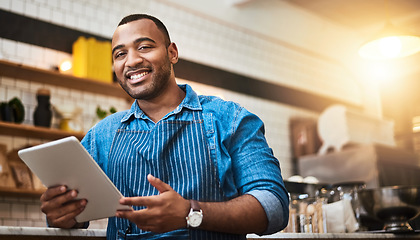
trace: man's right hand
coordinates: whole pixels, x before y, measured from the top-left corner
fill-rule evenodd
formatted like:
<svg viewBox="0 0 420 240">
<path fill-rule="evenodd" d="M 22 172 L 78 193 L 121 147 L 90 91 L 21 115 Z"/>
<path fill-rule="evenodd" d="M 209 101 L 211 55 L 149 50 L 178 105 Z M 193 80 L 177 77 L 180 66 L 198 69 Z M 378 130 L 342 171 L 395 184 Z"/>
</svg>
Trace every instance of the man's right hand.
<svg viewBox="0 0 420 240">
<path fill-rule="evenodd" d="M 75 228 L 83 226 L 83 223 L 76 223 L 75 217 L 79 214 L 84 210 L 87 203 L 87 199 L 75 200 L 78 194 L 76 190 L 68 190 L 66 186 L 49 187 L 40 197 L 41 205 L 41 211 L 46 214 L 47 219 L 49 226 L 53 227 L 66 228 Z"/>
</svg>

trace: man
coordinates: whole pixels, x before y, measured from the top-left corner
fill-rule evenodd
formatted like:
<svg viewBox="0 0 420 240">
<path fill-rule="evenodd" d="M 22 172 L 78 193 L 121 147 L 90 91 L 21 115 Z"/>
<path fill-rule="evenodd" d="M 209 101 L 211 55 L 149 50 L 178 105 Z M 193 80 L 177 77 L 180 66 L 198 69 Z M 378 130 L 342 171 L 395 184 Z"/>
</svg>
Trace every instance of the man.
<svg viewBox="0 0 420 240">
<path fill-rule="evenodd" d="M 278 160 L 273 155 L 264 136 L 264 126 L 260 119 L 235 103 L 208 96 L 197 96 L 190 86 L 176 84 L 173 66 L 178 60 L 177 46 L 171 42 L 165 26 L 157 19 L 149 15 L 137 14 L 123 18 L 112 37 L 112 52 L 114 68 L 119 84 L 135 100 L 130 110 L 113 114 L 96 125 L 88 132 L 82 142 L 85 147 L 125 197 L 120 200 L 121 204 L 133 206 L 133 211 L 117 211 L 116 216 L 109 218 L 107 232 L 108 239 L 126 238 L 131 239 L 244 239 L 247 233 L 267 234 L 279 231 L 288 224 L 288 195 L 283 183 Z M 67 191 L 65 185 L 49 189 L 41 196 L 42 210 L 46 215 L 50 226 L 65 228 L 81 227 L 86 224 L 76 223 L 75 218 L 89 203 L 85 200 L 74 201 L 78 191 L 73 190 Z"/>
</svg>

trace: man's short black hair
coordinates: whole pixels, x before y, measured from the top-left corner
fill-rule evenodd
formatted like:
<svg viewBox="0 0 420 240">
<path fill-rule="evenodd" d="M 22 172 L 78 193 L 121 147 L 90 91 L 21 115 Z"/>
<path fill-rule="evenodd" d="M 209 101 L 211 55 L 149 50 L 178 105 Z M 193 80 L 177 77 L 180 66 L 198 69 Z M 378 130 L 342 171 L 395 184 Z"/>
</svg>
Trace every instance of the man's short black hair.
<svg viewBox="0 0 420 240">
<path fill-rule="evenodd" d="M 169 46 L 171 42 L 170 38 L 169 33 L 165 25 L 157 18 L 153 16 L 145 14 L 131 14 L 133 15 L 129 15 L 123 18 L 118 25 L 119 26 L 123 25 L 133 21 L 144 19 L 148 19 L 153 21 L 160 31 L 164 34 L 165 42 L 167 47 Z"/>
</svg>

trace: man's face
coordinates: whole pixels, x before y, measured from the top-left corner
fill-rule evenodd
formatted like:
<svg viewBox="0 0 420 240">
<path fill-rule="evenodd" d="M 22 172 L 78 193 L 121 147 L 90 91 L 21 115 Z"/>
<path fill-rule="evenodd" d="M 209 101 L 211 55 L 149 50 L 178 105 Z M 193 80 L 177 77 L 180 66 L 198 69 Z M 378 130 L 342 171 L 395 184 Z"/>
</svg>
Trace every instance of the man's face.
<svg viewBox="0 0 420 240">
<path fill-rule="evenodd" d="M 172 44 L 167 49 L 163 33 L 158 29 L 154 22 L 148 19 L 141 19 L 119 26 L 114 33 L 112 41 L 112 51 L 114 70 L 119 83 L 126 92 L 133 98 L 143 100 L 150 100 L 156 98 L 165 88 L 172 74 L 172 64 L 177 63 L 177 53 L 176 46 Z"/>
</svg>

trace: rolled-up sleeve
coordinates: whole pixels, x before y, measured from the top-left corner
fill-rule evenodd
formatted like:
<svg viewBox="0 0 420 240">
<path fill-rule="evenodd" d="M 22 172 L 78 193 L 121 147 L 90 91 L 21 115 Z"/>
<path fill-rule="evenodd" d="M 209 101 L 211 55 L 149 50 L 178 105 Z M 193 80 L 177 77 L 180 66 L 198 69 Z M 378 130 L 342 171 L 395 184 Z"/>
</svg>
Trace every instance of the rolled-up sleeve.
<svg viewBox="0 0 420 240">
<path fill-rule="evenodd" d="M 268 226 L 266 230 L 263 234 L 270 234 L 278 232 L 286 226 L 288 221 L 288 211 L 284 211 L 283 204 L 274 194 L 269 191 L 265 190 L 253 190 L 247 193 L 247 194 L 251 195 L 259 201 L 263 208 L 267 216 L 268 222 Z"/>
<path fill-rule="evenodd" d="M 289 197 L 281 175 L 280 163 L 275 157 L 272 150 L 269 146 L 264 135 L 265 131 L 263 122 L 255 115 L 242 108 L 237 113 L 235 127 L 230 135 L 229 147 L 228 147 L 231 160 L 233 176 L 234 181 L 239 194 L 249 194 L 255 197 L 260 203 L 265 210 L 268 221 L 268 227 L 263 234 L 271 234 L 279 231 L 285 228 L 288 224 L 289 208 Z"/>
</svg>

